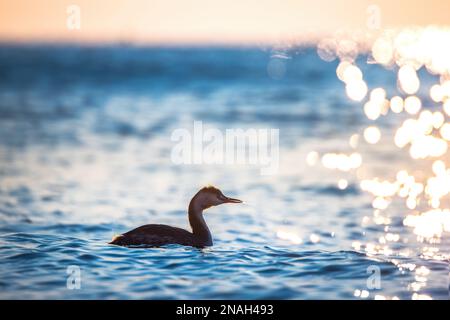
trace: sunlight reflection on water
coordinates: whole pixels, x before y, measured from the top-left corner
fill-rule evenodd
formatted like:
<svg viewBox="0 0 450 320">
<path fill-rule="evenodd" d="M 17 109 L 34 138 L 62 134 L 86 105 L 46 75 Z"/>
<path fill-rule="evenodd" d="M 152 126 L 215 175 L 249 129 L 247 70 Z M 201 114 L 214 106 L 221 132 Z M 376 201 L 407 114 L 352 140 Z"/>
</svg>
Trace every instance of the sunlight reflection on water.
<svg viewBox="0 0 450 320">
<path fill-rule="evenodd" d="M 17 56 L 17 48 L 2 48 L 0 99 L 0 215 L 1 297 L 8 298 L 281 298 L 353 298 L 375 299 L 448 298 L 448 237 L 446 224 L 441 228 L 435 213 L 407 220 L 413 229 L 404 226 L 405 209 L 403 200 L 389 198 L 389 207 L 381 200 L 374 201 L 366 191 L 387 192 L 393 182 L 399 190 L 405 185 L 388 179 L 397 175 L 398 168 L 403 168 L 409 175 L 421 169 L 386 139 L 397 126 L 396 120 L 379 125 L 383 133 L 375 149 L 364 142 L 362 132 L 369 124 L 358 103 L 349 102 L 338 80 L 332 77 L 337 64 L 322 62 L 313 50 L 307 49 L 285 61 L 287 69 L 283 79 L 275 80 L 266 75 L 269 53 L 257 50 L 223 49 L 196 50 L 143 48 L 125 52 L 120 48 L 81 50 L 80 55 L 93 59 L 89 64 L 67 63 L 56 48 L 38 48 Z M 189 128 L 198 119 L 218 128 L 261 126 L 280 129 L 280 170 L 276 176 L 260 176 L 259 168 L 244 166 L 176 166 L 170 162 L 170 133 L 176 128 Z M 106 245 L 113 236 L 145 223 L 162 223 L 188 228 L 186 208 L 191 196 L 202 186 L 213 183 L 229 195 L 244 199 L 245 205 L 216 207 L 206 212 L 205 217 L 213 233 L 215 246 L 204 250 L 177 247 L 133 250 Z M 395 84 L 390 76 L 373 67 L 364 70 L 369 87 Z M 83 272 L 81 290 L 67 290 L 66 285 L 66 267 L 78 264 Z M 381 288 L 367 289 L 368 269 L 372 265 L 381 269 Z M 441 236 L 422 242 L 413 231 L 424 223 Z M 105 65 L 104 54 L 122 53 L 122 67 Z M 36 67 L 50 70 L 44 74 L 28 68 L 24 60 L 29 55 L 35 58 Z M 321 165 L 325 153 L 332 153 L 332 159 L 324 160 L 339 169 L 330 171 Z M 361 136 L 358 143 L 349 138 L 355 131 Z M 382 178 L 381 187 L 372 180 L 373 176 Z M 218 63 L 215 57 L 222 57 L 227 64 Z M 198 72 L 198 65 L 209 72 Z M 447 204 L 441 198 L 440 209 Z M 433 82 L 426 78 L 421 85 Z M 378 194 L 385 201 L 389 196 Z"/>
</svg>

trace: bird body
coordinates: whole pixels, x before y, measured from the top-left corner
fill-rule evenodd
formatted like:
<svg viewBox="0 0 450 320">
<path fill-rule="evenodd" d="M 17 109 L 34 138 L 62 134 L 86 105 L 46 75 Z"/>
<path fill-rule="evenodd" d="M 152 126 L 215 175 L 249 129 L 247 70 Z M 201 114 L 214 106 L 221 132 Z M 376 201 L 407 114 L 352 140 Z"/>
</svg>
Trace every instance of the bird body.
<svg viewBox="0 0 450 320">
<path fill-rule="evenodd" d="M 114 237 L 110 244 L 122 246 L 139 246 L 156 247 L 169 244 L 178 244 L 187 246 L 200 247 L 213 246 L 212 236 L 203 216 L 203 211 L 207 208 L 225 203 L 241 203 L 242 201 L 237 199 L 226 197 L 219 189 L 212 187 L 204 187 L 191 200 L 188 211 L 189 222 L 192 228 L 192 232 L 176 227 L 159 224 L 150 224 L 141 226 L 118 236 Z"/>
<path fill-rule="evenodd" d="M 149 225 L 144 225 L 127 232 L 114 238 L 111 244 L 127 246 L 137 246 L 145 244 L 156 246 L 159 246 L 167 244 L 178 244 L 190 246 L 196 246 L 197 241 L 194 234 L 184 229 L 160 224 L 147 224 Z"/>
</svg>

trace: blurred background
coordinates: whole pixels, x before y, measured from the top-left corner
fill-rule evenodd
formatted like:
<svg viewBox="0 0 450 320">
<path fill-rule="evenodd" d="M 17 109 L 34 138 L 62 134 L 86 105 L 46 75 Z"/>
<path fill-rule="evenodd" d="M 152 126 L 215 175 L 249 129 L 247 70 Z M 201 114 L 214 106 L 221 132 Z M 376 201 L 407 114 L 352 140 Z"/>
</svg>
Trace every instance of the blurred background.
<svg viewBox="0 0 450 320">
<path fill-rule="evenodd" d="M 255 1 L 141 1 L 1 1 L 0 8 L 0 298 L 10 299 L 449 299 L 450 166 L 450 33 L 448 23 L 450 4 L 442 1 Z M 221 129 L 280 129 L 280 166 L 276 175 L 262 176 L 258 167 L 247 165 L 177 165 L 171 161 L 173 131 L 180 128 L 192 129 L 194 121 L 202 121 L 205 127 Z M 245 205 L 213 207 L 205 215 L 216 245 L 204 250 L 174 246 L 160 249 L 128 249 L 105 244 L 114 236 L 146 223 L 164 223 L 189 229 L 185 208 L 199 187 L 214 184 L 226 194 L 245 200 Z M 68 266 L 80 267 L 81 287 L 75 290 L 68 285 Z"/>
</svg>

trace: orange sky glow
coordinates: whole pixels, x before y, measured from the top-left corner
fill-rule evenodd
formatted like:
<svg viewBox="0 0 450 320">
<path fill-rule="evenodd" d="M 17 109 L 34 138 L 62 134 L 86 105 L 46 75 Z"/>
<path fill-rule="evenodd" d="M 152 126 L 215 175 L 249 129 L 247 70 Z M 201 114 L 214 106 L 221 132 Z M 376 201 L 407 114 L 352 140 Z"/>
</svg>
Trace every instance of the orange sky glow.
<svg viewBox="0 0 450 320">
<path fill-rule="evenodd" d="M 367 10 L 370 5 L 376 5 L 380 8 L 381 28 L 417 25 L 449 25 L 450 1 L 436 0 L 381 0 L 377 1 L 357 0 L 317 0 L 313 1 L 295 0 L 161 0 L 0 0 L 0 41 L 54 41 L 77 42 L 111 42 L 124 41 L 160 44 L 195 43 L 219 44 L 274 43 L 284 41 L 303 40 L 329 33 L 341 28 L 363 30 L 367 27 L 368 14 Z M 68 5 L 77 5 L 81 11 L 81 30 L 71 30 L 67 27 Z"/>
</svg>

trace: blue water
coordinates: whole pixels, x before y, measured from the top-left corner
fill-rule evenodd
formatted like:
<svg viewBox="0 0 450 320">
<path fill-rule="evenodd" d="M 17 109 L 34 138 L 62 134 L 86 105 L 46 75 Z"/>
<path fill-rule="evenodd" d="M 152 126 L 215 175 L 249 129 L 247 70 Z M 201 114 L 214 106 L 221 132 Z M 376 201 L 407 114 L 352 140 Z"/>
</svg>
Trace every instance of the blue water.
<svg viewBox="0 0 450 320">
<path fill-rule="evenodd" d="M 389 230 L 408 240 L 392 244 L 393 253 L 370 255 L 353 247 L 352 242 L 375 242 L 386 233 L 385 225 L 362 224 L 363 217 L 372 216 L 371 197 L 360 190 L 357 177 L 305 165 L 305 155 L 312 150 L 323 152 L 348 152 L 347 140 L 352 133 L 361 131 L 369 122 L 363 115 L 360 104 L 348 101 L 342 84 L 335 76 L 336 63 L 322 62 L 312 48 L 290 49 L 283 61 L 287 73 L 275 79 L 266 71 L 273 51 L 262 48 L 151 48 L 127 46 L 91 47 L 30 45 L 26 46 L 2 45 L 0 49 L 0 299 L 295 299 L 356 299 L 354 290 L 368 290 L 370 300 L 378 294 L 388 298 L 411 299 L 414 291 L 438 299 L 449 299 L 449 260 L 423 256 L 424 247 L 436 247 L 443 253 L 449 253 L 450 241 L 446 233 L 438 244 L 423 244 L 402 221 L 406 214 L 404 208 L 393 205 L 389 212 L 391 219 Z M 280 128 L 280 171 L 274 176 L 261 176 L 257 167 L 225 165 L 176 165 L 171 160 L 171 132 L 178 128 L 191 129 L 196 119 L 213 128 Z M 174 245 L 162 248 L 132 249 L 107 245 L 113 236 L 147 223 L 161 223 L 188 228 L 186 206 L 199 187 L 212 183 L 226 194 L 245 200 L 244 205 L 224 205 L 209 209 L 205 215 L 215 243 L 212 248 L 198 249 Z M 414 165 L 402 154 L 386 145 L 381 151 L 367 150 L 368 171 L 375 174 L 396 174 L 396 164 L 406 167 Z M 370 87 L 381 85 L 395 90 L 395 74 L 372 65 L 361 68 Z M 411 264 L 431 270 L 419 291 L 413 289 L 417 274 L 398 264 Z M 71 289 L 67 286 L 69 265 L 80 268 L 81 288 Z M 379 288 L 368 288 L 369 269 L 375 266 L 381 272 Z M 278 236 L 280 231 L 293 233 L 302 239 L 301 243 Z M 344 190 L 337 189 L 336 180 L 347 178 L 350 186 Z M 400 119 L 386 120 L 381 125 L 388 129 L 395 126 Z M 399 253 L 408 250 L 408 257 Z"/>
</svg>

